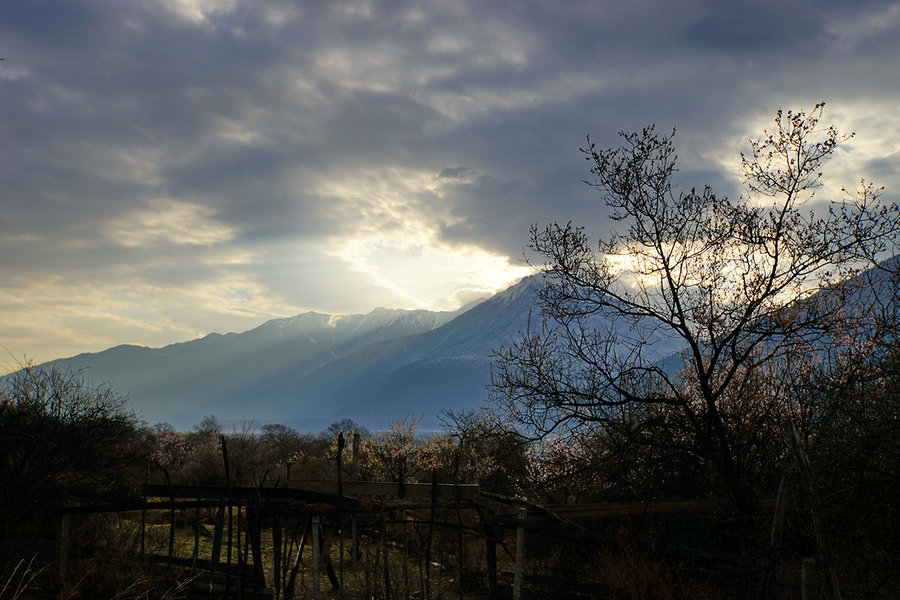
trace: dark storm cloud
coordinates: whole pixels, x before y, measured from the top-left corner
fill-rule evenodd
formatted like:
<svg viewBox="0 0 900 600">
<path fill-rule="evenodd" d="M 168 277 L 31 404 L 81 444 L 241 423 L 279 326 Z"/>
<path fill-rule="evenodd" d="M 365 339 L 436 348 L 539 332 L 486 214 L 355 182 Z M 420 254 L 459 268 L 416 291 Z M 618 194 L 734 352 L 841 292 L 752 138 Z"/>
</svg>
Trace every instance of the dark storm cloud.
<svg viewBox="0 0 900 600">
<path fill-rule="evenodd" d="M 82 282 L 109 293 L 96 301 L 111 302 L 125 285 L 144 286 L 159 297 L 156 317 L 178 321 L 166 332 L 200 330 L 185 315 L 219 293 L 253 298 L 239 310 L 264 315 L 303 309 L 368 310 L 370 301 L 395 306 L 403 297 L 371 261 L 385 257 L 478 249 L 519 262 L 531 224 L 573 219 L 602 235 L 608 226 L 598 194 L 583 184 L 591 166 L 579 151 L 589 135 L 601 147 L 618 144 L 617 132 L 656 123 L 662 132 L 676 127 L 684 185 L 713 184 L 718 192 L 737 196 L 737 142 L 769 125 L 776 108 L 807 108 L 824 99 L 857 135 L 847 163 L 891 188 L 898 181 L 897 112 L 900 9 L 896 2 L 777 3 L 557 1 L 511 2 L 291 2 L 231 0 L 73 1 L 11 0 L 0 11 L 0 150 L 0 252 L 0 300 L 35 293 L 51 299 L 55 284 Z M 188 294 L 167 314 L 164 297 Z"/>
<path fill-rule="evenodd" d="M 787 50 L 794 51 L 801 49 L 815 50 L 819 44 L 827 42 L 831 36 L 824 30 L 822 14 L 811 9 L 806 3 L 776 2 L 762 2 L 729 5 L 720 3 L 718 7 L 710 7 L 710 11 L 689 24 L 683 31 L 685 42 L 727 51 L 777 54 Z"/>
</svg>

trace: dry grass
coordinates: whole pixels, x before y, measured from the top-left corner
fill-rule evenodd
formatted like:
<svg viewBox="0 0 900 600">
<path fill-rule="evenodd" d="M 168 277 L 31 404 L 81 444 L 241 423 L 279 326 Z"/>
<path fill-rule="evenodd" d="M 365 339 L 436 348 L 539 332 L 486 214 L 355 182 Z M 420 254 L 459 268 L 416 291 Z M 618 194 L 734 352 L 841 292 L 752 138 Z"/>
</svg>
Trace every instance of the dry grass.
<svg viewBox="0 0 900 600">
<path fill-rule="evenodd" d="M 30 593 L 34 590 L 37 579 L 46 568 L 46 566 L 36 568 L 34 564 L 35 557 L 32 557 L 29 561 L 20 560 L 7 578 L 0 592 L 0 600 L 17 600 L 30 597 Z"/>
</svg>

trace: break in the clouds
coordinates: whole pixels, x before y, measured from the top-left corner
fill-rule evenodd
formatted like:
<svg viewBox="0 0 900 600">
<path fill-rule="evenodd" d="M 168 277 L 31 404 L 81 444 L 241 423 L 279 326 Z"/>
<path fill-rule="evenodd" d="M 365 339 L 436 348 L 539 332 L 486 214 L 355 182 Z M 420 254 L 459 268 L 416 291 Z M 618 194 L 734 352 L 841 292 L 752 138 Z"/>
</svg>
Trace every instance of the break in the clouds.
<svg viewBox="0 0 900 600">
<path fill-rule="evenodd" d="M 894 197 L 900 189 L 900 5 L 896 2 L 558 2 L 395 1 L 103 0 L 9 0 L 0 11 L 0 299 L 0 343 L 14 356 L 44 360 L 121 343 L 160 345 L 216 331 L 244 330 L 268 318 L 305 311 L 364 312 L 378 306 L 447 309 L 505 286 L 526 272 L 521 252 L 531 223 L 573 219 L 602 234 L 608 225 L 596 193 L 582 184 L 589 166 L 578 151 L 588 133 L 600 146 L 616 144 L 616 133 L 656 122 L 661 129 L 677 128 L 682 181 L 687 185 L 713 184 L 722 193 L 739 194 L 738 152 L 767 126 L 777 108 L 806 108 L 827 100 L 826 119 L 857 134 L 833 162 L 831 193 L 864 177 L 885 186 Z"/>
</svg>

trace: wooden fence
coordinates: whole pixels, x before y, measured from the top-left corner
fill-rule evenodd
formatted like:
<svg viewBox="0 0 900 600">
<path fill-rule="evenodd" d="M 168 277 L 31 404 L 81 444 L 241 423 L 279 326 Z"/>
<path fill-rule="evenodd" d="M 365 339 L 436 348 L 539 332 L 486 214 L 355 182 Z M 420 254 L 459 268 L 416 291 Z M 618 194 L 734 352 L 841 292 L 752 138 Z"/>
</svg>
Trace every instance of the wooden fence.
<svg viewBox="0 0 900 600">
<path fill-rule="evenodd" d="M 390 600 L 400 577 L 408 593 L 412 588 L 406 533 L 411 527 L 415 532 L 414 564 L 418 566 L 418 588 L 415 592 L 425 598 L 434 597 L 433 588 L 453 579 L 457 597 L 464 598 L 464 538 L 476 542 L 484 559 L 481 585 L 488 598 L 523 598 L 529 585 L 542 585 L 539 577 L 526 571 L 526 541 L 530 535 L 578 543 L 602 541 L 597 529 L 584 526 L 583 522 L 680 513 L 735 512 L 735 503 L 721 499 L 675 502 L 623 502 L 540 506 L 483 491 L 476 485 L 460 483 L 423 483 L 358 481 L 354 460 L 352 480 L 344 481 L 340 463 L 336 481 L 287 480 L 254 487 L 230 486 L 227 449 L 223 440 L 226 486 L 145 485 L 136 497 L 111 499 L 104 503 L 66 507 L 60 510 L 60 571 L 64 579 L 68 568 L 70 519 L 80 514 L 117 513 L 139 522 L 139 554 L 144 560 L 161 562 L 181 571 L 180 580 L 191 597 L 216 597 L 293 599 L 300 579 L 309 578 L 312 587 L 306 592 L 317 600 L 323 597 L 322 582 L 326 577 L 333 592 L 343 597 L 346 571 L 363 572 L 365 593 Z M 554 580 L 543 584 L 565 589 L 568 597 L 595 597 L 591 589 L 576 582 Z M 150 552 L 147 542 L 148 530 L 166 529 L 164 552 Z M 455 569 L 435 553 L 437 531 L 442 533 L 440 543 L 453 549 Z M 403 550 L 389 532 L 389 527 L 402 530 Z M 512 567 L 511 577 L 498 569 L 502 551 L 505 565 Z M 201 557 L 201 540 L 208 536 L 208 554 Z M 186 532 L 190 530 L 190 552 L 183 548 Z M 770 508 L 775 502 L 763 502 L 763 508 Z"/>
<path fill-rule="evenodd" d="M 61 570 L 65 574 L 70 516 L 101 513 L 128 513 L 139 516 L 141 558 L 181 568 L 192 596 L 292 599 L 306 548 L 310 548 L 306 572 L 311 572 L 312 598 L 322 598 L 322 580 L 326 576 L 334 592 L 341 592 L 349 549 L 349 568 L 359 568 L 361 535 L 365 536 L 371 550 L 365 571 L 373 574 L 370 586 L 382 597 L 390 600 L 392 572 L 388 556 L 396 544 L 390 543 L 389 526 L 410 526 L 422 532 L 420 587 L 427 598 L 433 582 L 431 547 L 435 529 L 455 530 L 457 549 L 456 579 L 461 599 L 463 536 L 481 540 L 485 559 L 484 584 L 488 598 L 512 597 L 520 600 L 529 575 L 526 571 L 526 534 L 579 542 L 599 540 L 597 531 L 579 525 L 579 521 L 690 512 L 729 512 L 736 509 L 733 502 L 714 500 L 675 502 L 626 502 L 539 506 L 481 491 L 477 485 L 356 481 L 344 482 L 341 496 L 334 481 L 288 481 L 276 487 L 145 485 L 138 497 L 87 506 L 70 506 L 61 510 Z M 145 541 L 149 522 L 169 528 L 165 554 L 147 553 Z M 501 586 L 498 568 L 498 546 L 513 560 L 512 586 Z M 179 524 L 183 530 L 190 523 L 193 537 L 190 557 L 178 552 L 175 541 Z M 200 541 L 204 533 L 201 515 L 212 517 L 212 548 L 209 557 L 200 557 Z M 337 544 L 337 565 L 332 564 L 330 548 Z M 514 548 L 502 543 L 509 538 L 516 539 Z"/>
</svg>

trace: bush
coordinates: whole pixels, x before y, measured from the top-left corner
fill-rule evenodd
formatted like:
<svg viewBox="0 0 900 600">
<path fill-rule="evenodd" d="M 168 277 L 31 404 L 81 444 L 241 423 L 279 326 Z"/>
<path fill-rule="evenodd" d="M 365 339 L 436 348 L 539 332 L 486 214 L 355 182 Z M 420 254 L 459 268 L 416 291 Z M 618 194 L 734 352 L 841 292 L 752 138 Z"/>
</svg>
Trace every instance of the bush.
<svg viewBox="0 0 900 600">
<path fill-rule="evenodd" d="M 8 531 L 40 526 L 41 520 L 67 502 L 88 502 L 99 497 L 128 491 L 135 468 L 145 464 L 147 447 L 136 426 L 137 420 L 128 408 L 124 398 L 108 387 L 95 388 L 87 385 L 80 373 L 25 365 L 22 369 L 0 381 L 0 455 L 5 457 L 0 463 L 0 524 Z"/>
</svg>

